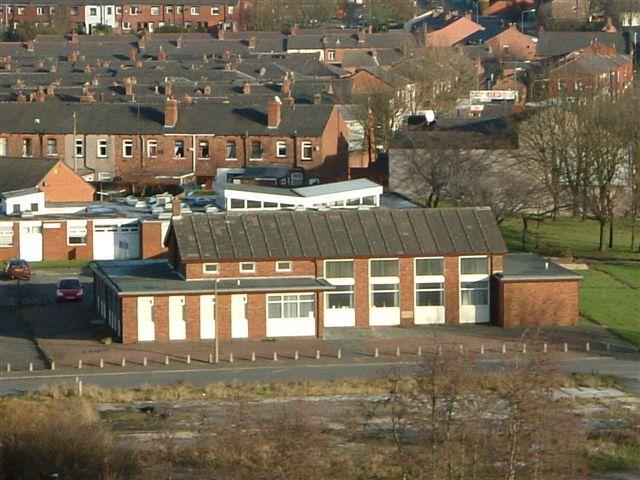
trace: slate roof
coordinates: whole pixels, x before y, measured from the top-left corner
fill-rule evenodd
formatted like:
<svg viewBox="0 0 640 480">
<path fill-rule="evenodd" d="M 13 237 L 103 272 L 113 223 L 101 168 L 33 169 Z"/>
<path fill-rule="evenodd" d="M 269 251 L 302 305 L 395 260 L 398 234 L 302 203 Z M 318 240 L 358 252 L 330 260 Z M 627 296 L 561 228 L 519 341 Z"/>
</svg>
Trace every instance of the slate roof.
<svg viewBox="0 0 640 480">
<path fill-rule="evenodd" d="M 563 56 L 576 51 L 586 48 L 596 40 L 604 45 L 610 45 L 615 44 L 618 53 L 622 54 L 626 53 L 626 42 L 622 33 L 597 32 L 557 32 L 545 31 L 540 33 L 535 54 L 539 57 L 550 57 Z"/>
<path fill-rule="evenodd" d="M 58 160 L 44 159 L 20 158 L 8 158 L 2 157 L 0 160 L 0 194 L 13 191 L 31 189 L 36 187 L 53 167 L 58 163 Z"/>
<path fill-rule="evenodd" d="M 452 208 L 448 209 L 364 210 L 348 211 L 291 211 L 186 215 L 173 221 L 170 234 L 175 235 L 180 256 L 184 261 L 211 260 L 246 260 L 271 259 L 384 257 L 393 256 L 506 253 L 507 248 L 491 210 L 487 208 Z"/>
<path fill-rule="evenodd" d="M 0 104 L 0 131 L 7 133 L 34 133 L 35 119 L 39 119 L 38 130 L 44 133 L 59 134 L 73 133 L 73 113 L 76 112 L 76 126 L 78 134 L 130 134 L 134 131 L 138 134 L 162 134 L 168 132 L 180 134 L 201 134 L 234 135 L 246 132 L 250 135 L 288 135 L 296 129 L 299 136 L 320 136 L 324 130 L 334 107 L 330 105 L 306 105 L 282 106 L 282 119 L 278 128 L 271 129 L 267 128 L 267 112 L 265 104 L 241 106 L 228 104 L 201 103 L 195 102 L 191 105 L 179 104 L 178 124 L 170 130 L 164 127 L 163 105 L 152 106 L 136 104 L 112 103 L 90 104 L 55 102 L 36 103 L 19 103 L 12 102 Z"/>
<path fill-rule="evenodd" d="M 553 73 L 557 75 L 576 74 L 588 74 L 592 75 L 615 70 L 624 65 L 632 64 L 632 57 L 627 55 L 582 55 L 564 64 L 553 70 Z"/>
<path fill-rule="evenodd" d="M 311 277 L 248 278 L 234 279 L 220 279 L 215 286 L 213 280 L 185 280 L 175 272 L 166 260 L 139 260 L 119 261 L 100 261 L 91 263 L 92 269 L 106 277 L 111 284 L 123 295 L 159 293 L 167 294 L 172 293 L 182 294 L 187 293 L 213 293 L 215 287 L 218 293 L 251 292 L 310 291 L 331 290 L 336 288 L 323 279 Z"/>
</svg>

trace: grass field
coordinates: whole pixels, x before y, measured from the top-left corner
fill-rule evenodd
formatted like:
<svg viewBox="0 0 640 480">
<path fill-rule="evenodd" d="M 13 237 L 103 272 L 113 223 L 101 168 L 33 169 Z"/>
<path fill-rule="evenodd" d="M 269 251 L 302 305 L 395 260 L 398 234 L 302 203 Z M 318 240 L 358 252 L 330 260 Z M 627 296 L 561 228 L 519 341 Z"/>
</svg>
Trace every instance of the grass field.
<svg viewBox="0 0 640 480">
<path fill-rule="evenodd" d="M 599 264 L 598 268 L 606 269 L 607 273 L 600 271 L 592 270 L 579 272 L 583 277 L 580 287 L 580 309 L 582 315 L 600 324 L 610 327 L 616 333 L 640 347 L 640 290 L 629 287 L 629 283 L 640 281 L 640 265 L 634 266 L 625 266 L 606 264 Z M 619 277 L 622 282 L 615 279 Z"/>
<path fill-rule="evenodd" d="M 631 225 L 629 221 L 623 220 L 616 222 L 614 230 L 614 248 L 602 252 L 598 251 L 599 227 L 597 221 L 572 218 L 559 218 L 555 222 L 550 219 L 540 222 L 530 222 L 526 251 L 536 251 L 544 255 L 596 259 L 640 260 L 640 254 L 637 250 L 637 242 L 635 251 L 630 250 L 631 234 Z M 501 225 L 502 232 L 510 250 L 518 251 L 522 249 L 521 238 L 523 225 L 521 219 L 506 219 Z"/>
</svg>

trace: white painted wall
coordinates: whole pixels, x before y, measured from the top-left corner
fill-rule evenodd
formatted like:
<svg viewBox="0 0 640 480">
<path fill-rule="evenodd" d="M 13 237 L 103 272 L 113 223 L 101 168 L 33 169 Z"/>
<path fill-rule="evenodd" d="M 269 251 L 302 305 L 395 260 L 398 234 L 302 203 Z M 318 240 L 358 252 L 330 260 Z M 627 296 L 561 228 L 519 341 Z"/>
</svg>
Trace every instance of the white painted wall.
<svg viewBox="0 0 640 480">
<path fill-rule="evenodd" d="M 45 209 L 45 199 L 44 192 L 35 192 L 33 193 L 27 193 L 23 195 L 13 196 L 4 200 L 5 201 L 0 202 L 0 213 L 7 215 L 12 215 L 14 211 L 14 206 L 18 205 L 20 208 L 20 212 L 32 211 L 32 204 L 37 204 L 37 213 L 43 213 Z"/>
</svg>

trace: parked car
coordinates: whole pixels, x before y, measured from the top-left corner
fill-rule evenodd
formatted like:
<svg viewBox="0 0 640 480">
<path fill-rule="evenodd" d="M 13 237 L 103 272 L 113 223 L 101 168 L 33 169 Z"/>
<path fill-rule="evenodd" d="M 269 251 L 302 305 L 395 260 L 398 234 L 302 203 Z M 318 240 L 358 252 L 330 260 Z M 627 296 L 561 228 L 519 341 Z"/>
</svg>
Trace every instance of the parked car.
<svg viewBox="0 0 640 480">
<path fill-rule="evenodd" d="M 20 259 L 13 259 L 8 262 L 6 266 L 5 271 L 9 279 L 12 280 L 18 279 L 23 280 L 29 280 L 30 278 L 31 272 L 29 264 L 24 260 Z"/>
<path fill-rule="evenodd" d="M 83 290 L 82 285 L 79 279 L 74 277 L 67 278 L 59 279 L 56 289 L 56 301 L 60 302 L 72 300 L 73 301 L 82 301 L 83 295 Z"/>
</svg>

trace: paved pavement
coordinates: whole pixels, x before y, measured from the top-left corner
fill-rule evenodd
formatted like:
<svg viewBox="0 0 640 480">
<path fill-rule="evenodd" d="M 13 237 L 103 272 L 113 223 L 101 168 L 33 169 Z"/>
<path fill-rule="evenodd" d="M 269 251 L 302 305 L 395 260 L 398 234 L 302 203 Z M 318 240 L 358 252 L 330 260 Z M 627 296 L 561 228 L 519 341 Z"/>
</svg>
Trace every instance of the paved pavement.
<svg viewBox="0 0 640 480">
<path fill-rule="evenodd" d="M 48 366 L 41 351 L 36 345 L 33 337 L 26 324 L 21 317 L 20 313 L 17 309 L 9 308 L 0 309 L 0 363 L 5 369 L 8 362 L 15 365 L 26 366 L 33 363 L 33 369 L 43 369 Z"/>
</svg>

